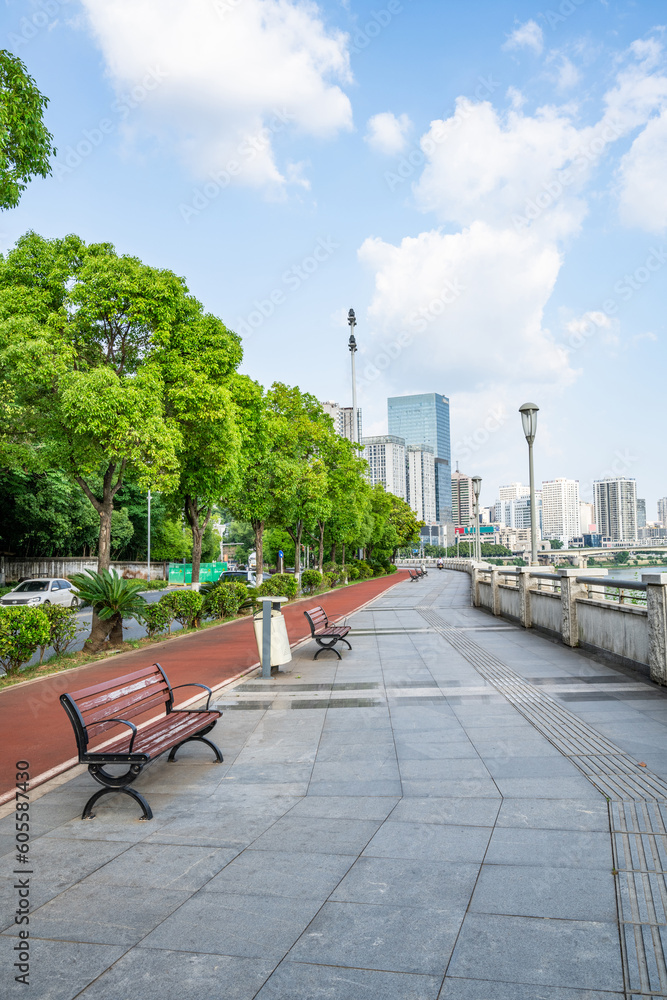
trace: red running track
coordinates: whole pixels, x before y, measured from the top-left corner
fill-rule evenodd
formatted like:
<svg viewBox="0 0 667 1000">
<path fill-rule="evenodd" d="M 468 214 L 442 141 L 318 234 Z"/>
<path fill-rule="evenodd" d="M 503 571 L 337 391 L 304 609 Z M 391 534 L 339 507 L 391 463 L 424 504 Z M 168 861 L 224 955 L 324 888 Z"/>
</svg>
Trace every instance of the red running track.
<svg viewBox="0 0 667 1000">
<path fill-rule="evenodd" d="M 214 689 L 243 673 L 259 661 L 251 618 L 245 618 L 153 646 L 122 654 L 85 666 L 13 686 L 0 692 L 0 729 L 2 749 L 0 764 L 0 803 L 9 799 L 13 793 L 16 760 L 29 761 L 32 786 L 77 763 L 73 729 L 58 699 L 63 692 L 76 690 L 159 661 L 173 686 L 191 681 L 203 683 Z M 311 634 L 302 610 L 320 601 L 332 620 L 351 613 L 396 584 L 407 579 L 407 572 L 400 571 L 391 576 L 362 582 L 315 598 L 305 599 L 286 606 L 284 610 L 290 643 L 294 644 Z"/>
</svg>

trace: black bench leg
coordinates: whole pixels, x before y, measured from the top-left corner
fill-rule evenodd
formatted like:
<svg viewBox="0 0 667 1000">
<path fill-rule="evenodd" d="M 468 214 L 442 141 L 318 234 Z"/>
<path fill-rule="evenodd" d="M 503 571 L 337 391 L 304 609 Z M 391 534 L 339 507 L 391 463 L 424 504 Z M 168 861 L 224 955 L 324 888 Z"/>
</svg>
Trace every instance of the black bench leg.
<svg viewBox="0 0 667 1000">
<path fill-rule="evenodd" d="M 169 754 L 168 759 L 169 763 L 175 761 L 177 751 L 186 743 L 192 741 L 198 741 L 204 743 L 213 750 L 216 756 L 216 762 L 221 763 L 223 762 L 223 757 L 218 747 L 211 741 L 207 739 L 202 735 L 195 735 L 197 736 L 192 736 L 173 747 Z"/>
<path fill-rule="evenodd" d="M 143 813 L 141 820 L 151 820 L 153 817 L 152 811 L 146 800 L 135 789 L 124 787 L 126 788 L 103 788 L 95 793 L 88 801 L 85 806 L 82 815 L 82 820 L 94 818 L 95 814 L 92 810 L 96 802 L 104 795 L 116 792 L 121 792 L 127 794 L 139 803 L 142 809 Z"/>
<path fill-rule="evenodd" d="M 351 650 L 352 648 L 350 644 L 347 639 L 343 638 L 341 638 L 340 641 L 345 643 L 348 649 Z"/>
<path fill-rule="evenodd" d="M 330 650 L 336 654 L 339 660 L 343 659 L 342 658 L 339 652 L 335 649 L 333 645 L 321 645 L 321 649 L 320 647 L 315 654 L 314 659 L 315 661 L 320 654 L 321 653 Z"/>
</svg>

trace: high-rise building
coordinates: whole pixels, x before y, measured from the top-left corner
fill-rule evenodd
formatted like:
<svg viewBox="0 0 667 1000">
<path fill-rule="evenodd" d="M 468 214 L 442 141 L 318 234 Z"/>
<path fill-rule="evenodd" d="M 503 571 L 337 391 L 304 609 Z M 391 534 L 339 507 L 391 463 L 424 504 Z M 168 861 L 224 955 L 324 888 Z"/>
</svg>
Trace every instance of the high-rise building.
<svg viewBox="0 0 667 1000">
<path fill-rule="evenodd" d="M 566 546 L 570 539 L 580 535 L 579 502 L 579 482 L 561 477 L 551 481 L 542 482 L 542 515 L 543 539 L 560 539 Z"/>
<path fill-rule="evenodd" d="M 531 530 L 531 503 L 529 494 L 522 494 L 514 498 L 497 500 L 494 509 L 494 522 L 506 527 L 521 530 Z M 537 530 L 538 538 L 542 538 L 542 493 L 538 490 L 535 494 L 537 517 Z M 505 486 L 500 489 L 507 489 Z"/>
<path fill-rule="evenodd" d="M 393 435 L 385 435 L 364 438 L 361 442 L 364 448 L 363 455 L 369 465 L 369 478 L 372 485 L 381 483 L 387 491 L 404 500 L 406 499 L 406 452 L 405 441 L 400 437 Z"/>
<path fill-rule="evenodd" d="M 637 529 L 646 527 L 647 522 L 646 515 L 646 500 L 644 499 L 637 498 L 636 502 L 637 512 Z"/>
<path fill-rule="evenodd" d="M 667 497 L 658 500 L 657 506 L 658 512 L 658 520 L 662 526 L 667 527 Z"/>
<path fill-rule="evenodd" d="M 427 445 L 414 446 L 409 444 L 406 448 L 406 499 L 411 508 L 420 519 L 429 524 L 436 521 L 435 470 L 435 460 L 432 448 Z"/>
<path fill-rule="evenodd" d="M 357 422 L 358 436 L 356 439 L 353 434 L 353 407 L 342 407 L 334 401 L 324 401 L 321 404 L 325 412 L 332 418 L 335 430 L 340 436 L 344 437 L 353 442 L 358 439 L 361 443 L 362 435 L 362 413 L 361 408 L 357 408 Z"/>
<path fill-rule="evenodd" d="M 595 518 L 598 532 L 609 537 L 615 542 L 634 542 L 637 538 L 637 504 L 635 479 L 621 477 L 607 477 L 594 482 Z"/>
<path fill-rule="evenodd" d="M 435 462 L 436 520 L 441 523 L 452 522 L 452 490 L 449 400 L 443 395 L 436 392 L 388 398 L 388 424 L 389 434 L 403 438 L 408 446 L 417 446 L 428 445 L 433 449 Z"/>
<path fill-rule="evenodd" d="M 455 526 L 466 526 L 474 522 L 474 491 L 471 477 L 461 473 L 457 469 L 452 475 L 452 519 Z"/>
<path fill-rule="evenodd" d="M 529 496 L 530 492 L 529 486 L 525 486 L 518 482 L 499 487 L 499 499 L 502 501 L 511 501 L 525 496 Z"/>
<path fill-rule="evenodd" d="M 595 533 L 597 529 L 595 522 L 594 504 L 592 503 L 580 500 L 579 506 L 580 516 L 580 530 L 582 535 L 585 534 Z"/>
</svg>

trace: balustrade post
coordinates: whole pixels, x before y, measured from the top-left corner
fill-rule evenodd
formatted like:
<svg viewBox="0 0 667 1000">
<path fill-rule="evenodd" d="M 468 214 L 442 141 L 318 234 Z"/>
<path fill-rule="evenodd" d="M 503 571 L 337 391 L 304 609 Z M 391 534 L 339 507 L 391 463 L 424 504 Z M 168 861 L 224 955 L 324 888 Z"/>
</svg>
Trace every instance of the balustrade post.
<svg viewBox="0 0 667 1000">
<path fill-rule="evenodd" d="M 586 584 L 577 582 L 576 577 L 582 575 L 582 570 L 578 568 L 567 568 L 557 570 L 561 585 L 561 635 L 563 643 L 571 647 L 579 646 L 579 633 L 577 599 L 587 594 Z M 585 571 L 587 576 L 607 576 L 607 569 L 590 569 Z"/>
<path fill-rule="evenodd" d="M 519 590 L 520 604 L 520 620 L 524 628 L 532 628 L 532 620 L 530 582 L 531 572 L 535 570 L 530 567 L 518 567 L 517 581 Z"/>
<path fill-rule="evenodd" d="M 658 574 L 642 574 L 642 581 L 646 583 L 649 650 L 649 667 L 651 679 L 661 685 L 667 685 L 667 572 Z"/>
<path fill-rule="evenodd" d="M 500 593 L 499 589 L 500 575 L 500 567 L 494 565 L 491 569 L 491 583 L 492 605 L 492 611 L 495 616 L 499 616 L 501 612 L 500 605 Z"/>
</svg>

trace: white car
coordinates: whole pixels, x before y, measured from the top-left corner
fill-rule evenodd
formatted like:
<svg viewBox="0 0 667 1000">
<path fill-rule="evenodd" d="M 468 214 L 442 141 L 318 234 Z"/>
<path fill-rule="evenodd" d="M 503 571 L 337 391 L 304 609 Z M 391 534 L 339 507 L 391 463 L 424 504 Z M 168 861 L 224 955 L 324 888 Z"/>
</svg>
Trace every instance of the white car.
<svg viewBox="0 0 667 1000">
<path fill-rule="evenodd" d="M 23 605 L 33 606 L 51 604 L 59 604 L 76 608 L 80 602 L 72 584 L 65 579 L 45 578 L 23 581 L 0 599 L 0 607 Z"/>
</svg>

